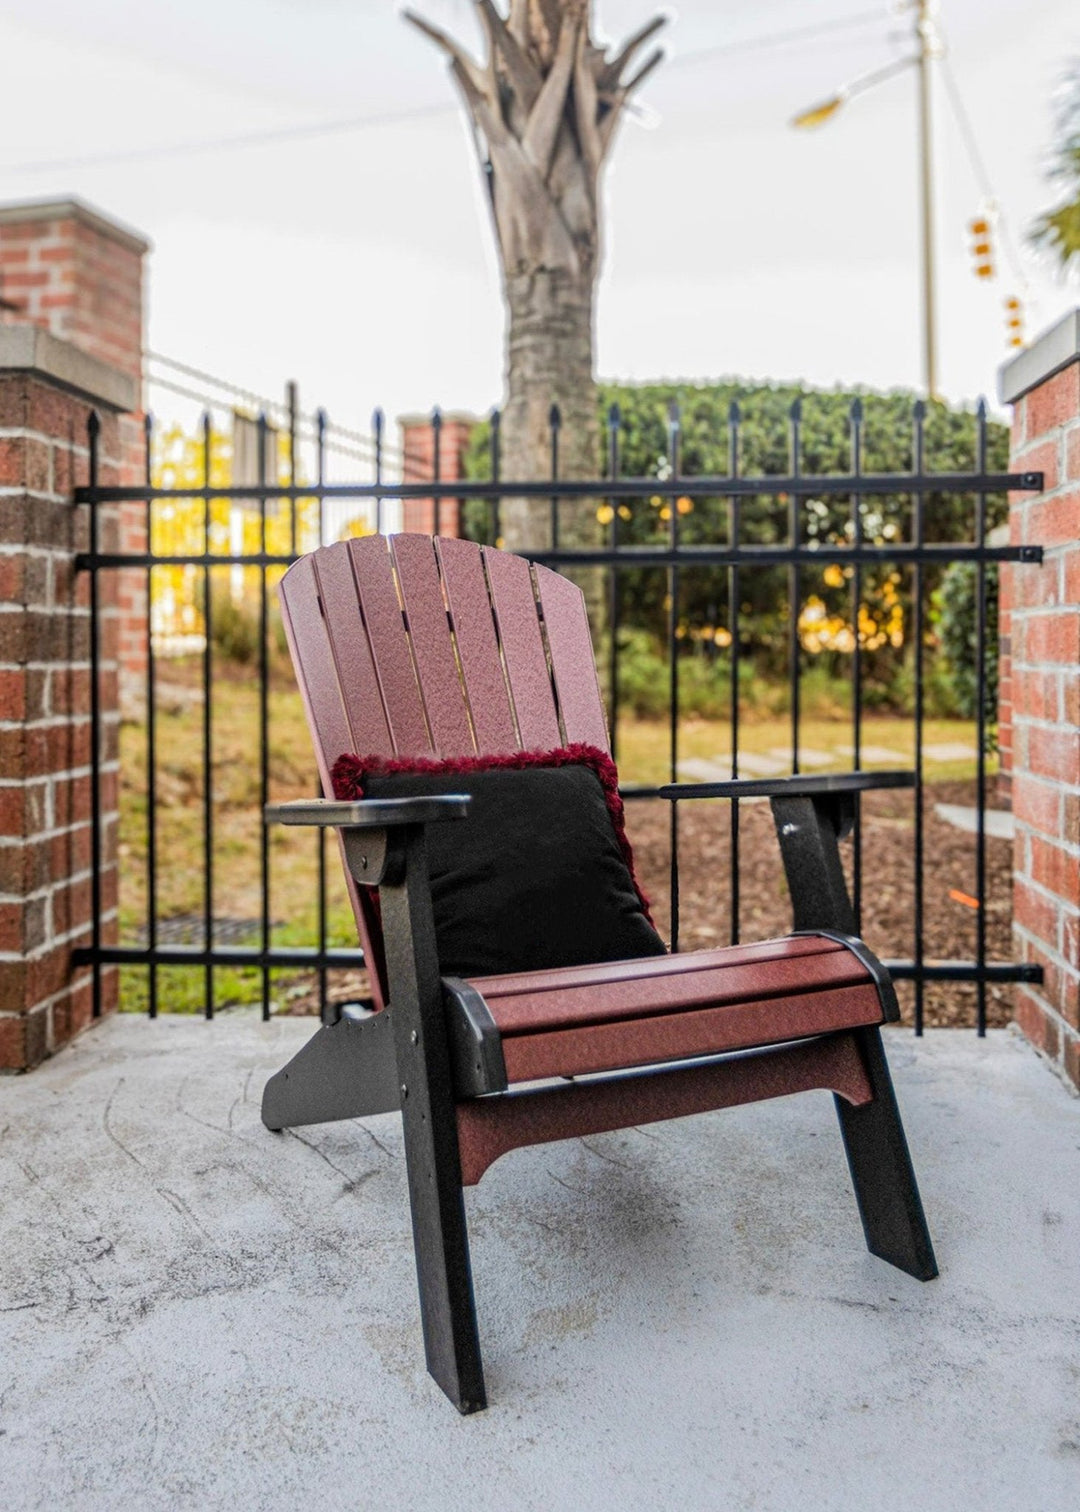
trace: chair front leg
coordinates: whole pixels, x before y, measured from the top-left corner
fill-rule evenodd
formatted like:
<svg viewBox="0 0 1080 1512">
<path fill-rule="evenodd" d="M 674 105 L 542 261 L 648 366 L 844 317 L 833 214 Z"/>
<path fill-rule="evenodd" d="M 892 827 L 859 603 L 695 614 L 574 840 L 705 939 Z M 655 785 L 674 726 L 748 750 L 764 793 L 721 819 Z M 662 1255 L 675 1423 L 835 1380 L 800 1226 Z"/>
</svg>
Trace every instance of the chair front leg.
<svg viewBox="0 0 1080 1512">
<path fill-rule="evenodd" d="M 415 1253 L 427 1366 L 434 1379 L 463 1415 L 485 1408 L 486 1400 L 471 1272 L 451 1065 L 435 939 L 423 828 L 411 825 L 395 833 L 380 887 L 380 896 L 407 1165 Z"/>
</svg>

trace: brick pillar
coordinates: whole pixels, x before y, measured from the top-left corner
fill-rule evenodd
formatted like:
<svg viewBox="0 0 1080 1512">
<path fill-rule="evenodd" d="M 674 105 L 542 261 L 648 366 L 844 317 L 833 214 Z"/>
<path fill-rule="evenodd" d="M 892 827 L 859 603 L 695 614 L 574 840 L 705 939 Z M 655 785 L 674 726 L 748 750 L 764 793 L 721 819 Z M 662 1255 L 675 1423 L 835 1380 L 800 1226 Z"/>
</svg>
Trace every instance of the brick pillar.
<svg viewBox="0 0 1080 1512">
<path fill-rule="evenodd" d="M 1080 1088 L 1080 311 L 1074 311 L 1001 369 L 1000 396 L 1014 406 L 1011 468 L 1044 472 L 1044 493 L 1014 496 L 1009 517 L 1012 542 L 1044 547 L 1044 565 L 1003 568 L 1002 631 L 1010 664 L 1002 685 L 1002 723 L 1008 732 L 1015 822 L 1013 929 L 1021 958 L 1043 965 L 1044 984 L 1016 988 L 1016 1018 L 1024 1033 Z"/>
<path fill-rule="evenodd" d="M 406 415 L 399 418 L 404 466 L 403 482 L 430 481 L 434 476 L 434 455 L 435 433 L 430 416 Z M 451 412 L 442 415 L 440 446 L 440 476 L 443 481 L 450 482 L 464 477 L 464 454 L 471 432 L 477 421 L 475 416 L 462 412 Z M 429 498 L 403 501 L 403 527 L 405 531 L 432 534 L 435 530 L 435 502 Z M 460 533 L 460 501 L 443 499 L 439 516 L 440 534 L 456 538 Z"/>
<path fill-rule="evenodd" d="M 15 318 L 40 327 L 134 379 L 137 398 L 130 414 L 119 415 L 119 482 L 137 487 L 145 477 L 145 444 L 141 407 L 144 331 L 143 266 L 148 240 L 74 199 L 56 201 L 0 205 L 0 285 L 5 301 L 21 306 Z M 134 569 L 117 574 L 120 612 L 119 648 L 122 703 L 126 714 L 140 715 L 145 691 L 147 612 L 145 574 Z M 146 551 L 145 506 L 133 503 L 120 509 L 121 550 Z"/>
<path fill-rule="evenodd" d="M 0 327 L 0 1071 L 32 1068 L 87 1024 L 92 1013 L 90 972 L 72 970 L 71 951 L 90 940 L 91 909 L 89 582 L 85 573 L 75 575 L 75 555 L 89 544 L 89 509 L 71 504 L 72 488 L 87 481 L 87 418 L 94 407 L 102 418 L 100 482 L 117 482 L 122 468 L 120 420 L 138 401 L 133 378 L 39 329 L 25 325 Z M 115 573 L 100 578 L 102 869 L 103 940 L 115 940 L 117 893 L 117 619 Z M 120 530 L 116 510 L 101 511 L 99 545 L 115 551 Z M 116 1002 L 115 970 L 103 972 L 102 1008 L 108 1012 Z"/>
</svg>

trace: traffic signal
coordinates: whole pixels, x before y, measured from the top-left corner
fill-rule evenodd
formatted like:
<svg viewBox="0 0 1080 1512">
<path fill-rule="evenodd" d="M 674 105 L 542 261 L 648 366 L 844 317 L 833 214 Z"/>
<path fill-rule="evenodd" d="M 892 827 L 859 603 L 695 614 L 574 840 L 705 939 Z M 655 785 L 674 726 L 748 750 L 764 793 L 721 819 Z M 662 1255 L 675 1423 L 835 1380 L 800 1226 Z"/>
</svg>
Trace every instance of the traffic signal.
<svg viewBox="0 0 1080 1512">
<path fill-rule="evenodd" d="M 968 223 L 972 239 L 971 251 L 974 259 L 976 276 L 981 279 L 988 279 L 994 277 L 993 255 L 990 220 L 979 216 Z"/>
<path fill-rule="evenodd" d="M 1010 297 L 1005 300 L 1007 338 L 1009 346 L 1016 348 L 1023 347 L 1023 321 L 1021 301 L 1015 297 Z"/>
</svg>

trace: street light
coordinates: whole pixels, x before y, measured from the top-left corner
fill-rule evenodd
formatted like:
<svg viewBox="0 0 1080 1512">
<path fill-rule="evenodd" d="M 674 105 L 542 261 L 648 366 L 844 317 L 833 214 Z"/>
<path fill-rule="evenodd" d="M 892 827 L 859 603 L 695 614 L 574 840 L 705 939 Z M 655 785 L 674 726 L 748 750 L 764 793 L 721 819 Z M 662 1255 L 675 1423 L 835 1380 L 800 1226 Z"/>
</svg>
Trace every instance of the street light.
<svg viewBox="0 0 1080 1512">
<path fill-rule="evenodd" d="M 798 129 L 811 128 L 823 124 L 834 116 L 848 100 L 881 82 L 917 64 L 917 56 L 910 56 L 896 61 L 886 66 L 863 75 L 843 86 L 832 97 L 794 116 L 789 124 Z"/>
<path fill-rule="evenodd" d="M 834 96 L 818 105 L 810 108 L 795 116 L 790 124 L 797 129 L 812 128 L 823 124 L 839 111 L 849 97 L 847 88 L 844 88 Z"/>
<path fill-rule="evenodd" d="M 930 109 L 930 63 L 940 50 L 933 14 L 937 0 L 909 0 L 905 8 L 914 10 L 915 54 L 861 76 L 843 87 L 828 99 L 797 114 L 790 123 L 797 130 L 821 126 L 834 117 L 848 100 L 890 77 L 912 67 L 918 71 L 918 113 L 917 118 L 920 182 L 925 383 L 928 398 L 937 398 L 937 360 L 933 215 L 932 137 Z"/>
</svg>

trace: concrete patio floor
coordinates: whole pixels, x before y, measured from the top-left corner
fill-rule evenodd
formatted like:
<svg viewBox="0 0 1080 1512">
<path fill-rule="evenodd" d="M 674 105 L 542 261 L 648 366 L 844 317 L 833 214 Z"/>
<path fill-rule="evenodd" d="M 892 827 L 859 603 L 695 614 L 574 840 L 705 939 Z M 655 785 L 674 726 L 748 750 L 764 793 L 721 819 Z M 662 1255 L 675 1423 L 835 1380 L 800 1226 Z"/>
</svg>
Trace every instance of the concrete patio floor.
<svg viewBox="0 0 1080 1512">
<path fill-rule="evenodd" d="M 890 1032 L 887 1040 L 943 1274 L 924 1286 L 865 1254 L 829 1096 L 822 1093 L 508 1155 L 467 1198 L 491 1409 L 462 1420 L 423 1371 L 399 1123 L 394 1115 L 273 1136 L 258 1121 L 262 1083 L 312 1031 L 311 1021 L 227 1016 L 215 1021 L 113 1019 L 29 1077 L 0 1081 L 0 1505 L 22 1509 L 350 1509 L 488 1509 L 696 1509 L 1053 1512 L 1080 1507 L 1080 1104 L 1012 1033 Z"/>
</svg>

